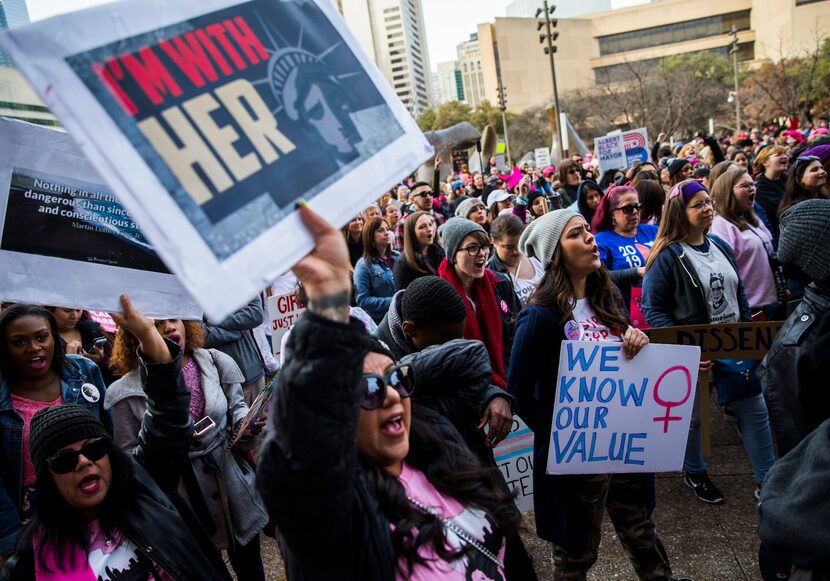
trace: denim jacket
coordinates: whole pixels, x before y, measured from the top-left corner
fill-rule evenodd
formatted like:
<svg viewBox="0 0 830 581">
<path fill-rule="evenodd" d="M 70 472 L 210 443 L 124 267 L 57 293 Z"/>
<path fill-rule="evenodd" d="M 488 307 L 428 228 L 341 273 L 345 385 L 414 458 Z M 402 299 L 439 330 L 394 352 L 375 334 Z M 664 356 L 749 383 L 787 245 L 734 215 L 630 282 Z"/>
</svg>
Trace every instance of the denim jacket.
<svg viewBox="0 0 830 581">
<path fill-rule="evenodd" d="M 369 314 L 376 323 L 380 322 L 388 311 L 392 298 L 396 291 L 393 273 L 392 269 L 385 260 L 374 260 L 368 261 L 363 257 L 355 265 L 354 281 L 357 305 Z M 399 254 L 393 251 L 393 261 L 397 259 Z"/>
<path fill-rule="evenodd" d="M 22 501 L 22 479 L 23 465 L 22 452 L 23 420 L 13 407 L 7 378 L 0 376 L 0 441 L 3 445 L 0 449 L 0 555 L 10 551 L 21 528 L 19 507 Z M 84 407 L 101 420 L 108 432 L 112 435 L 112 424 L 110 414 L 104 409 L 105 385 L 101 372 L 95 363 L 81 355 L 66 355 L 61 382 L 62 403 L 74 403 Z M 97 401 L 89 401 L 95 394 L 85 395 L 80 390 L 85 383 L 94 384 L 98 391 Z"/>
</svg>

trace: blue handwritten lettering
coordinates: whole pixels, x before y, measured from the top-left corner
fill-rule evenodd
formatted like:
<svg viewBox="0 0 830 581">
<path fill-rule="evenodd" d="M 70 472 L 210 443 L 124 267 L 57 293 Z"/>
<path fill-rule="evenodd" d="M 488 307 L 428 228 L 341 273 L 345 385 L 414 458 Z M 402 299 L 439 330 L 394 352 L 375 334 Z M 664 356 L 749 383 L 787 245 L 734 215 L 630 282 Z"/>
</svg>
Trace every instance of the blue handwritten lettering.
<svg viewBox="0 0 830 581">
<path fill-rule="evenodd" d="M 619 461 L 623 460 L 625 445 L 625 434 L 623 433 L 619 439 L 619 448 L 617 451 L 615 448 L 615 444 L 620 434 L 614 432 L 611 436 L 611 440 L 609 446 L 609 460 L 614 461 Z"/>
<path fill-rule="evenodd" d="M 584 429 L 588 427 L 589 421 L 590 407 L 583 407 L 581 408 L 577 406 L 574 411 L 574 429 Z M 580 411 L 584 412 L 582 419 L 580 421 Z"/>
<path fill-rule="evenodd" d="M 604 418 L 608 413 L 608 407 L 601 406 L 596 408 L 596 410 L 593 427 L 594 429 L 607 428 L 607 425 Z"/>
<path fill-rule="evenodd" d="M 627 390 L 622 379 L 619 380 L 619 384 L 620 398 L 622 406 L 627 406 L 629 400 L 633 398 L 636 407 L 639 407 L 643 405 L 643 401 L 648 382 L 648 378 L 643 378 L 642 384 L 639 391 L 636 391 L 637 389 L 634 383 L 629 384 Z"/>
<path fill-rule="evenodd" d="M 594 359 L 596 358 L 598 347 L 595 346 L 591 348 L 591 352 L 590 357 L 586 359 L 585 352 L 585 348 L 580 348 L 574 355 L 573 348 L 573 343 L 569 342 L 567 345 L 567 359 L 569 371 L 573 371 L 578 363 L 583 371 L 587 371 L 593 363 Z"/>
<path fill-rule="evenodd" d="M 552 433 L 552 437 L 554 446 L 554 452 L 557 464 L 561 464 L 563 462 L 565 455 L 570 448 L 573 442 L 577 432 L 571 432 L 567 442 L 564 447 L 565 448 L 560 448 L 559 439 L 559 432 L 555 431 Z"/>
<path fill-rule="evenodd" d="M 589 378 L 585 377 L 579 377 L 579 402 L 591 402 L 594 398 L 596 387 L 597 377 L 590 377 L 590 386 L 588 384 Z"/>
<path fill-rule="evenodd" d="M 559 403 L 563 403 L 567 398 L 567 402 L 569 403 L 573 402 L 573 398 L 568 391 L 573 384 L 575 383 L 576 379 L 575 377 L 568 377 L 562 376 L 560 384 L 559 393 Z"/>
<path fill-rule="evenodd" d="M 561 430 L 567 428 L 571 423 L 573 419 L 573 413 L 570 407 L 563 407 L 558 410 L 556 417 L 556 429 Z M 563 421 L 563 415 L 566 416 Z"/>
<path fill-rule="evenodd" d="M 608 460 L 608 456 L 595 456 L 595 449 L 597 437 L 597 432 L 592 433 L 590 449 L 588 461 L 591 462 L 599 462 Z M 600 409 L 606 409 L 605 407 Z"/>
<path fill-rule="evenodd" d="M 619 366 L 614 366 L 608 364 L 611 362 L 618 361 L 619 357 L 612 354 L 617 353 L 618 355 L 621 350 L 621 346 L 611 346 L 607 347 L 603 347 L 602 350 L 600 362 L 600 371 L 606 372 L 619 371 Z"/>
<path fill-rule="evenodd" d="M 628 434 L 628 444 L 624 463 L 626 464 L 643 465 L 645 460 L 632 458 L 632 454 L 645 451 L 643 447 L 633 446 L 633 439 L 646 439 L 647 435 L 646 433 L 636 433 L 632 434 Z"/>
<path fill-rule="evenodd" d="M 586 457 L 585 442 L 586 432 L 579 432 L 570 454 L 567 460 L 569 464 L 577 454 L 579 454 L 581 461 L 584 462 L 586 461 Z"/>
<path fill-rule="evenodd" d="M 600 402 L 605 403 L 610 402 L 613 398 L 616 391 L 616 384 L 614 380 L 610 378 L 605 378 L 600 385 L 597 398 Z M 603 395 L 603 390 L 606 386 L 610 386 L 610 391 L 608 391 L 606 396 Z"/>
</svg>

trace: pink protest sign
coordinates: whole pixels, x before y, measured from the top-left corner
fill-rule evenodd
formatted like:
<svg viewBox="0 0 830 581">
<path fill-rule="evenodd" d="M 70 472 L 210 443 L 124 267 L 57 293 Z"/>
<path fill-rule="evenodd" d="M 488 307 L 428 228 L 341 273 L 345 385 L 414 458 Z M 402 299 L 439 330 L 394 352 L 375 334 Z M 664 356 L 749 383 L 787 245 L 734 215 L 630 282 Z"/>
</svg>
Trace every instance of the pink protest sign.
<svg viewBox="0 0 830 581">
<path fill-rule="evenodd" d="M 681 469 L 694 401 L 700 355 L 699 347 L 649 344 L 633 359 L 626 359 L 620 343 L 604 342 L 562 341 L 557 389 L 546 472 L 550 474 L 579 474 L 676 471 Z"/>
</svg>

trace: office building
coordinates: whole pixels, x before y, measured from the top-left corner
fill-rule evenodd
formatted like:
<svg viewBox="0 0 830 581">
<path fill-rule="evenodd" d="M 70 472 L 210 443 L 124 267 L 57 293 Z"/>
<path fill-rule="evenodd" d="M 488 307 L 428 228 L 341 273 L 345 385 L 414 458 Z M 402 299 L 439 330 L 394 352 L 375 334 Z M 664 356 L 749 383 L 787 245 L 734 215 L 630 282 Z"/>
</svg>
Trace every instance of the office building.
<svg viewBox="0 0 830 581">
<path fill-rule="evenodd" d="M 442 104 L 453 101 L 464 101 L 465 97 L 463 86 L 461 73 L 458 68 L 458 63 L 455 61 L 450 61 L 437 64 L 437 72 L 433 74 L 433 103 L 436 107 Z"/>
<path fill-rule="evenodd" d="M 1 66 L 0 71 L 0 116 L 18 119 L 47 126 L 56 126 L 60 124 L 40 99 L 34 89 L 18 69 L 13 67 Z"/>
<path fill-rule="evenodd" d="M 348 26 L 367 54 L 374 62 L 409 111 L 416 117 L 431 104 L 430 90 L 431 72 L 422 11 L 420 0 L 334 0 L 335 4 L 343 15 Z"/>
<path fill-rule="evenodd" d="M 556 5 L 555 17 L 560 18 L 573 18 L 596 12 L 609 11 L 613 8 L 611 0 L 548 0 L 549 5 Z M 506 6 L 506 17 L 530 18 L 534 16 L 537 9 L 541 8 L 543 4 L 543 0 L 515 0 Z"/>
<path fill-rule="evenodd" d="M 669 0 L 655 0 L 648 4 L 585 15 L 577 18 L 558 18 L 556 64 L 558 89 L 561 93 L 602 83 L 624 82 L 630 78 L 629 63 L 654 63 L 667 56 L 705 51 L 728 54 L 732 25 L 738 30 L 738 60 L 752 67 L 763 61 L 798 56 L 815 49 L 817 38 L 830 36 L 830 0 Z M 536 18 L 496 18 L 495 22 L 478 25 L 485 97 L 495 102 L 497 95 L 496 54 L 499 55 L 504 86 L 507 90 L 509 110 L 517 111 L 552 102 L 552 84 L 549 60 L 542 50 Z"/>
<path fill-rule="evenodd" d="M 0 0 L 0 31 L 29 23 L 29 17 L 26 5 L 24 0 Z M 4 52 L 0 50 L 0 66 L 7 67 L 15 66 L 9 56 Z"/>
<path fill-rule="evenodd" d="M 479 45 L 478 33 L 470 35 L 470 39 L 458 45 L 457 49 L 458 61 L 458 69 L 461 75 L 464 96 L 463 101 L 474 107 L 480 104 L 485 98 L 483 76 L 481 58 L 481 53 Z"/>
</svg>

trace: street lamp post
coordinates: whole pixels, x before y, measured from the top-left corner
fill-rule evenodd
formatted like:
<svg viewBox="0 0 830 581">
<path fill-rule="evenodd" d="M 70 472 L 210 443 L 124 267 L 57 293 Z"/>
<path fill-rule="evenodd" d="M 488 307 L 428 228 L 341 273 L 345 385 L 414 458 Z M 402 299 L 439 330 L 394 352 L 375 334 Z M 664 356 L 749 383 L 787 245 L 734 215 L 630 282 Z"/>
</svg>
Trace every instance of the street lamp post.
<svg viewBox="0 0 830 581">
<path fill-rule="evenodd" d="M 557 40 L 559 33 L 551 30 L 557 26 L 558 20 L 549 18 L 556 9 L 555 5 L 548 5 L 548 1 L 544 0 L 542 8 L 537 9 L 536 14 L 536 18 L 544 14 L 545 21 L 537 23 L 537 31 L 541 29 L 543 25 L 546 29 L 546 33 L 539 36 L 540 43 L 546 42 L 547 46 L 544 47 L 544 53 L 549 56 L 551 70 L 554 100 L 556 111 L 556 123 L 559 154 L 563 158 L 565 154 L 562 134 L 563 128 L 561 122 L 561 111 L 558 96 L 556 73 L 554 55 L 558 48 L 552 43 Z"/>
<path fill-rule="evenodd" d="M 730 46 L 730 51 L 733 61 L 734 91 L 734 96 L 736 120 L 736 135 L 740 132 L 741 126 L 740 100 L 739 95 L 739 88 L 738 65 L 737 59 L 738 45 L 737 28 L 733 25 L 730 31 L 732 38 Z"/>
</svg>

